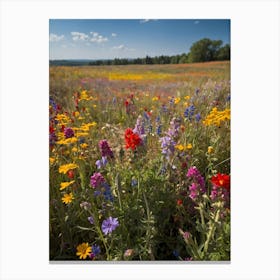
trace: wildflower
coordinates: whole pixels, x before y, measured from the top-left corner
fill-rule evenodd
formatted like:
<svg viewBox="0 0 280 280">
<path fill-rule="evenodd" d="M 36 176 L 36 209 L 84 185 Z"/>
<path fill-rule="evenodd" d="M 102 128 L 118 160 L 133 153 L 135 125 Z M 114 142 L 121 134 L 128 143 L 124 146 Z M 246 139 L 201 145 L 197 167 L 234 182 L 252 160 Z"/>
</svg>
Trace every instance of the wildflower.
<svg viewBox="0 0 280 280">
<path fill-rule="evenodd" d="M 101 140 L 99 143 L 99 147 L 103 158 L 104 157 L 114 158 L 113 152 L 112 151 L 107 141 L 108 140 Z"/>
<path fill-rule="evenodd" d="M 180 125 L 181 120 L 177 118 L 174 117 L 171 121 L 170 124 L 167 134 L 170 137 L 174 138 L 178 137 L 179 133 Z"/>
<path fill-rule="evenodd" d="M 138 185 L 138 183 L 137 179 L 133 178 L 131 181 L 131 186 L 134 187 Z"/>
<path fill-rule="evenodd" d="M 192 150 L 192 144 L 188 143 L 190 144 L 187 144 L 186 149 L 190 150 L 191 148 Z"/>
<path fill-rule="evenodd" d="M 104 186 L 104 191 L 103 193 L 105 200 L 113 202 L 113 197 L 111 191 L 110 185 L 109 185 L 105 182 L 106 183 L 102 183 L 103 188 Z"/>
<path fill-rule="evenodd" d="M 185 118 L 189 120 L 192 120 L 192 117 L 194 113 L 195 107 L 196 106 L 192 105 L 188 107 L 187 107 L 184 113 Z"/>
<path fill-rule="evenodd" d="M 179 206 L 183 204 L 183 203 L 182 199 L 178 199 L 177 202 L 178 207 Z"/>
<path fill-rule="evenodd" d="M 90 181 L 90 183 L 92 187 L 97 187 L 101 185 L 101 183 L 105 182 L 105 180 L 103 176 L 99 173 L 95 173 L 91 176 Z"/>
<path fill-rule="evenodd" d="M 168 136 L 161 137 L 159 141 L 161 142 L 162 154 L 164 154 L 169 161 L 170 157 L 171 156 L 174 154 L 175 148 L 175 142 L 172 138 Z"/>
<path fill-rule="evenodd" d="M 80 147 L 84 149 L 88 147 L 88 144 L 86 143 L 82 143 L 81 142 Z"/>
<path fill-rule="evenodd" d="M 187 173 L 187 177 L 193 180 L 193 182 L 189 187 L 189 193 L 190 191 L 189 197 L 193 200 L 194 200 L 198 197 L 200 193 L 204 193 L 206 192 L 205 183 L 204 179 L 197 168 L 194 166 L 192 167 L 190 167 Z"/>
<path fill-rule="evenodd" d="M 91 216 L 90 216 L 87 218 L 90 223 L 90 224 L 94 224 L 94 218 Z"/>
<path fill-rule="evenodd" d="M 132 148 L 130 149 L 135 150 L 136 147 L 142 144 L 142 140 L 137 133 L 135 133 L 129 128 L 127 129 L 126 129 L 125 133 L 126 149 Z"/>
<path fill-rule="evenodd" d="M 91 251 L 90 258 L 92 259 L 94 258 L 101 253 L 101 251 L 100 246 L 96 245 L 94 245 L 91 247 Z"/>
<path fill-rule="evenodd" d="M 51 157 L 49 158 L 50 164 L 54 164 L 55 160 L 55 158 Z"/>
<path fill-rule="evenodd" d="M 133 249 L 127 249 L 124 253 L 124 257 L 129 257 L 133 255 L 134 251 Z"/>
<path fill-rule="evenodd" d="M 89 255 L 90 257 L 90 254 L 92 249 L 89 245 L 88 243 L 81 243 L 83 244 L 79 244 L 76 249 L 77 249 L 76 255 L 79 256 L 80 259 L 86 259 Z"/>
<path fill-rule="evenodd" d="M 219 110 L 215 107 L 214 107 L 203 122 L 204 125 L 208 126 L 212 125 L 216 126 L 220 126 L 220 123 L 227 120 L 230 120 L 230 109 L 226 109 L 223 111 L 217 111 Z"/>
<path fill-rule="evenodd" d="M 110 217 L 109 218 L 103 221 L 102 224 L 101 228 L 103 233 L 106 235 L 107 235 L 116 229 L 119 225 L 118 218 L 114 218 Z"/>
<path fill-rule="evenodd" d="M 181 144 L 177 145 L 174 147 L 180 151 L 182 151 L 186 148 Z"/>
<path fill-rule="evenodd" d="M 144 120 L 143 122 L 142 116 L 138 116 L 138 119 L 137 117 L 135 128 L 133 129 L 133 133 L 135 133 L 139 135 L 142 140 L 143 140 L 143 138 L 145 135 Z"/>
<path fill-rule="evenodd" d="M 209 154 L 213 153 L 214 149 L 212 146 L 209 146 L 207 150 L 208 154 Z"/>
<path fill-rule="evenodd" d="M 62 165 L 59 167 L 59 173 L 61 173 L 65 174 L 70 170 L 78 168 L 78 165 L 73 163 L 68 164 Z"/>
<path fill-rule="evenodd" d="M 91 208 L 91 204 L 89 202 L 83 201 L 85 202 L 80 203 L 80 207 L 87 211 L 88 210 Z"/>
<path fill-rule="evenodd" d="M 61 200 L 62 200 L 63 203 L 67 204 L 71 203 L 74 198 L 73 194 L 72 193 L 72 192 L 68 194 L 64 194 L 64 195 Z"/>
<path fill-rule="evenodd" d="M 179 252 L 176 250 L 175 251 L 174 249 L 173 254 L 177 259 L 179 256 Z"/>
<path fill-rule="evenodd" d="M 102 156 L 101 160 L 97 160 L 96 163 L 97 168 L 100 169 L 103 167 L 105 167 L 108 161 L 107 162 L 107 158 Z"/>
<path fill-rule="evenodd" d="M 220 187 L 224 188 L 229 191 L 230 187 L 230 176 L 225 174 L 218 173 L 217 175 L 213 176 L 212 176 L 211 180 L 212 184 L 218 187 Z"/>
<path fill-rule="evenodd" d="M 62 190 L 66 188 L 75 182 L 75 180 L 68 182 L 62 182 L 60 185 L 60 190 Z"/>
<path fill-rule="evenodd" d="M 198 122 L 201 120 L 201 116 L 199 112 L 198 114 L 195 115 L 195 119 L 197 123 Z"/>
</svg>

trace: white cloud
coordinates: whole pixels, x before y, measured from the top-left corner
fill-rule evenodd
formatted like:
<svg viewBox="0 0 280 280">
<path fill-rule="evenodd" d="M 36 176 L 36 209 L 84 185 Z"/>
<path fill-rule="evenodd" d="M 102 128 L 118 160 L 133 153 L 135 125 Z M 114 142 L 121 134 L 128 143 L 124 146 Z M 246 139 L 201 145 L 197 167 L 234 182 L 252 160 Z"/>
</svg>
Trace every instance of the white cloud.
<svg viewBox="0 0 280 280">
<path fill-rule="evenodd" d="M 112 37 L 116 37 L 118 35 L 116 33 L 112 33 L 111 35 Z"/>
<path fill-rule="evenodd" d="M 109 41 L 108 40 L 108 38 L 104 37 L 101 35 L 93 35 L 93 38 L 90 39 L 91 42 L 101 43 Z"/>
<path fill-rule="evenodd" d="M 88 40 L 89 36 L 87 34 L 79 32 L 71 32 L 72 38 L 72 40 L 77 41 L 84 41 Z"/>
<path fill-rule="evenodd" d="M 118 46 L 114 46 L 112 49 L 114 50 L 127 51 L 135 51 L 135 49 L 126 47 L 126 46 L 122 44 Z"/>
<path fill-rule="evenodd" d="M 118 45 L 120 46 L 115 46 L 111 49 L 120 50 L 124 50 L 125 48 L 125 46 L 123 45 Z"/>
<path fill-rule="evenodd" d="M 157 21 L 157 19 L 144 19 L 139 21 L 141 22 L 139 23 L 146 23 L 150 21 Z"/>
<path fill-rule="evenodd" d="M 100 34 L 96 32 L 91 32 L 89 33 L 93 35 L 93 37 L 96 37 Z"/>
<path fill-rule="evenodd" d="M 58 34 L 51 33 L 49 37 L 49 41 L 52 42 L 56 42 L 60 41 L 64 39 L 64 35 L 56 35 Z"/>
<path fill-rule="evenodd" d="M 193 24 L 199 24 L 201 22 L 197 20 L 193 22 L 195 23 Z"/>
</svg>

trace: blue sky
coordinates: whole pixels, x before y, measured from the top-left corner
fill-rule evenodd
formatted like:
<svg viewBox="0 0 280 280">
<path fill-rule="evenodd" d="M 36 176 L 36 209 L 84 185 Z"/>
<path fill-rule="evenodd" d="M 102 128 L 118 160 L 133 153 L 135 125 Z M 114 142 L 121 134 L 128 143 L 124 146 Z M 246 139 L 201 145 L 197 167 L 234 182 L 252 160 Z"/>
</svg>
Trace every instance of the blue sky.
<svg viewBox="0 0 280 280">
<path fill-rule="evenodd" d="M 190 48 L 193 43 L 203 38 L 208 38 L 214 40 L 222 40 L 224 44 L 230 43 L 230 20 L 180 19 L 169 19 L 149 20 L 145 19 L 121 20 L 83 20 L 79 20 L 51 19 L 49 25 L 50 59 L 102 59 L 125 58 L 132 58 L 149 56 L 172 55 L 188 53 Z"/>
</svg>

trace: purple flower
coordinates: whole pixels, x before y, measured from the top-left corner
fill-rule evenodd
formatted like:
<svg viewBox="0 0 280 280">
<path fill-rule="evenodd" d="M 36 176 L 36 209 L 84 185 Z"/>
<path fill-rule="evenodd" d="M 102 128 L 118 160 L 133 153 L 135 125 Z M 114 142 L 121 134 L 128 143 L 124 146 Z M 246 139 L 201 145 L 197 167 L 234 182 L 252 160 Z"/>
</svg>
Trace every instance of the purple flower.
<svg viewBox="0 0 280 280">
<path fill-rule="evenodd" d="M 72 128 L 68 127 L 67 126 L 64 130 L 64 135 L 66 139 L 69 138 L 73 137 L 74 136 L 74 132 Z"/>
<path fill-rule="evenodd" d="M 90 223 L 90 224 L 94 224 L 94 218 L 91 216 L 87 218 Z"/>
<path fill-rule="evenodd" d="M 99 142 L 99 146 L 101 153 L 102 157 L 105 157 L 114 158 L 114 156 L 112 151 L 107 141 L 108 140 L 102 140 Z"/>
<path fill-rule="evenodd" d="M 192 179 L 193 183 L 189 186 L 189 190 L 190 192 L 189 197 L 193 200 L 194 200 L 198 197 L 200 193 L 204 193 L 206 192 L 205 183 L 204 179 L 197 168 L 194 166 L 193 166 L 189 168 L 189 169 L 186 176 L 191 179 Z"/>
<path fill-rule="evenodd" d="M 97 168 L 100 169 L 103 167 L 105 167 L 107 163 L 108 162 L 106 157 L 104 156 L 102 156 L 101 160 L 97 160 L 96 163 Z"/>
<path fill-rule="evenodd" d="M 91 251 L 90 257 L 91 259 L 95 258 L 98 254 L 100 254 L 101 251 L 100 246 L 96 245 L 93 245 L 91 249 L 92 253 Z"/>
<path fill-rule="evenodd" d="M 91 175 L 90 182 L 91 186 L 93 187 L 97 187 L 101 185 L 101 183 L 105 182 L 105 180 L 103 176 L 99 173 L 94 173 L 92 177 Z"/>
<path fill-rule="evenodd" d="M 103 221 L 102 224 L 101 228 L 103 233 L 106 235 L 109 235 L 107 234 L 112 233 L 112 231 L 116 229 L 117 226 L 119 226 L 118 218 L 114 218 L 110 217 L 109 218 Z"/>
<path fill-rule="evenodd" d="M 162 154 L 164 154 L 168 160 L 169 158 L 170 160 L 170 156 L 174 154 L 175 148 L 174 148 L 176 143 L 175 142 L 172 138 L 168 136 L 161 137 L 159 141 L 161 142 Z"/>
</svg>

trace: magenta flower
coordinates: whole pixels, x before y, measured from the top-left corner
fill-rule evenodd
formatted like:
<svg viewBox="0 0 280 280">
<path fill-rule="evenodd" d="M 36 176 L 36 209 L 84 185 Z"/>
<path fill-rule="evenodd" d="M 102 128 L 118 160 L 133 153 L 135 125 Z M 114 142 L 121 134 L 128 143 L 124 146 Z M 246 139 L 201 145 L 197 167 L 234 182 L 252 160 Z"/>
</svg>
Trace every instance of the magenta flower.
<svg viewBox="0 0 280 280">
<path fill-rule="evenodd" d="M 114 218 L 110 217 L 109 218 L 103 221 L 102 224 L 101 228 L 103 233 L 106 235 L 110 233 L 116 229 L 119 225 L 118 218 Z"/>
<path fill-rule="evenodd" d="M 94 173 L 92 177 L 91 175 L 90 182 L 91 186 L 95 188 L 99 186 L 104 182 L 105 182 L 105 180 L 103 176 L 99 173 Z"/>
</svg>

